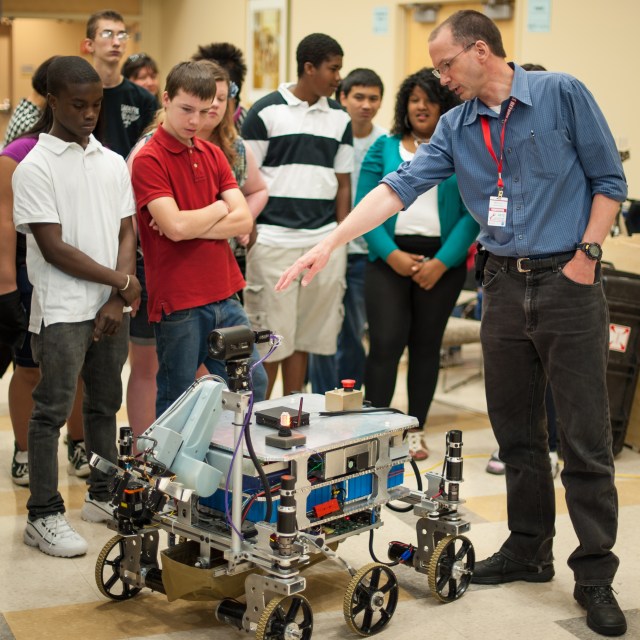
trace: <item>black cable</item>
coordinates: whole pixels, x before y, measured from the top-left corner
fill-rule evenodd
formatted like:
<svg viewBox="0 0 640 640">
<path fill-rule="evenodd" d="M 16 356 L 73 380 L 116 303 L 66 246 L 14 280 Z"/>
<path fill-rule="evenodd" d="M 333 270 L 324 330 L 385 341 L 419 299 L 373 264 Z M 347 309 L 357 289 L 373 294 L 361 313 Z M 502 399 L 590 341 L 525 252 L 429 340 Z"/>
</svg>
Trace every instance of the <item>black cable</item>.
<svg viewBox="0 0 640 640">
<path fill-rule="evenodd" d="M 255 453 L 252 442 L 250 432 L 250 415 L 249 420 L 245 429 L 244 435 L 248 451 L 255 468 L 260 478 L 265 494 L 266 514 L 265 512 L 264 522 L 270 522 L 272 514 L 272 503 L 271 488 L 267 477 L 262 466 Z"/>
<path fill-rule="evenodd" d="M 420 472 L 415 460 L 411 459 L 410 463 L 414 471 L 416 477 L 418 490 L 421 491 L 423 486 L 421 477 Z M 405 513 L 410 511 L 413 509 L 413 505 L 410 504 L 405 507 L 396 507 L 389 502 L 385 505 L 392 511 L 400 513 Z"/>
<path fill-rule="evenodd" d="M 321 411 L 317 413 L 321 417 L 329 417 L 346 415 L 357 414 L 380 413 L 395 413 L 405 415 L 403 411 L 390 407 L 380 407 L 378 408 L 367 408 L 355 410 L 327 411 Z"/>
<path fill-rule="evenodd" d="M 421 491 L 423 490 L 423 486 L 419 468 L 418 467 L 414 459 L 412 459 L 410 463 L 414 471 L 416 478 L 417 484 L 417 488 L 420 492 Z"/>
<path fill-rule="evenodd" d="M 373 529 L 370 529 L 369 544 L 369 550 L 371 558 L 377 563 L 390 567 L 396 566 L 400 564 L 400 560 L 394 561 L 389 563 L 380 561 L 376 556 L 373 549 L 374 531 Z"/>
<path fill-rule="evenodd" d="M 414 508 L 413 507 L 412 503 L 404 507 L 397 507 L 388 502 L 387 504 L 386 502 L 386 507 L 390 509 L 391 511 L 399 513 L 405 513 L 410 511 Z"/>
</svg>

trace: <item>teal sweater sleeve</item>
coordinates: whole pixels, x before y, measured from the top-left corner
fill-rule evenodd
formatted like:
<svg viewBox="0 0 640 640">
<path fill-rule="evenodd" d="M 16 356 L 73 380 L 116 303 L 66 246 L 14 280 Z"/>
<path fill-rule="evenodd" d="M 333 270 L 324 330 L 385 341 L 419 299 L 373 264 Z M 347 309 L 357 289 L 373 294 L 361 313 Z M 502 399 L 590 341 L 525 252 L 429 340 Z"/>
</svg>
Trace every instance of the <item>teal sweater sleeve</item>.
<svg viewBox="0 0 640 640">
<path fill-rule="evenodd" d="M 460 195 L 455 174 L 438 185 L 438 199 L 439 215 L 441 226 L 441 240 L 442 244 L 435 256 L 449 268 L 460 265 L 466 258 L 469 248 L 478 236 L 479 230 L 479 225 L 473 218 L 465 206 Z"/>
<path fill-rule="evenodd" d="M 469 248 L 478 235 L 479 227 L 463 204 L 458 188 L 456 177 L 452 176 L 438 185 L 438 207 L 441 230 L 441 247 L 435 256 L 449 268 L 460 265 L 465 259 Z M 371 146 L 363 162 L 356 192 L 356 204 L 370 191 L 377 186 L 382 177 L 397 169 L 402 162 L 399 151 L 400 138 L 396 136 L 382 136 Z M 373 261 L 378 258 L 385 261 L 390 253 L 398 248 L 394 240 L 397 213 L 383 223 L 364 235 L 369 248 L 369 259 Z"/>
<path fill-rule="evenodd" d="M 356 204 L 375 187 L 386 174 L 397 169 L 402 161 L 398 149 L 400 139 L 395 136 L 381 136 L 369 149 L 362 164 L 356 192 Z M 390 253 L 398 248 L 394 240 L 394 234 L 396 214 L 364 235 L 366 241 L 369 248 L 369 255 L 370 261 L 378 257 L 385 261 Z"/>
</svg>

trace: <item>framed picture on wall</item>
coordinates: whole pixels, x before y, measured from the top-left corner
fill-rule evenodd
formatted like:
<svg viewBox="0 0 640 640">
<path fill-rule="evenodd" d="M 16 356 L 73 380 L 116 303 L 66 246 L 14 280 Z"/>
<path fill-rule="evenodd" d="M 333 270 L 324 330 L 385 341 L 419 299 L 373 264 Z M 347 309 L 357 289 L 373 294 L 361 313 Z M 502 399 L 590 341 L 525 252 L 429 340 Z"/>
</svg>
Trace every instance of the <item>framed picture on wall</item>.
<svg viewBox="0 0 640 640">
<path fill-rule="evenodd" d="M 288 0 L 248 0 L 247 23 L 247 49 L 246 53 L 248 70 L 247 77 L 245 82 L 247 99 L 252 103 L 267 94 L 277 89 L 280 83 L 287 80 L 288 40 L 288 19 L 289 15 Z"/>
</svg>

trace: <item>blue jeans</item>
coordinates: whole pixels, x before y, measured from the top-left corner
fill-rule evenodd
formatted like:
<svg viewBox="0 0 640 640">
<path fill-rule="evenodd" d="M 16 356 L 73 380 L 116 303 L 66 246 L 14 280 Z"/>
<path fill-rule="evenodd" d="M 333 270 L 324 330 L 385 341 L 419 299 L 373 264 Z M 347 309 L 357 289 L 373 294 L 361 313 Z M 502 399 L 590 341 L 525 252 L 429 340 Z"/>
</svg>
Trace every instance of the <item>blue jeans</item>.
<svg viewBox="0 0 640 640">
<path fill-rule="evenodd" d="M 339 338 L 336 355 L 325 356 L 313 354 L 309 354 L 309 377 L 314 393 L 324 393 L 337 387 L 342 379 L 356 379 L 355 388 L 360 389 L 364 379 L 366 356 L 362 342 L 366 325 L 366 315 L 364 289 L 365 268 L 369 258 L 365 254 L 349 254 L 346 275 L 347 286 L 343 300 L 344 308 L 344 318 Z"/>
<path fill-rule="evenodd" d="M 225 362 L 210 358 L 208 354 L 208 337 L 211 331 L 222 328 L 241 325 L 250 326 L 245 311 L 235 295 L 224 300 L 199 307 L 182 310 L 163 316 L 161 321 L 154 324 L 159 367 L 157 377 L 156 415 L 160 416 L 193 382 L 198 368 L 203 362 L 209 372 L 220 376 L 227 380 Z M 253 370 L 254 397 L 256 401 L 264 400 L 266 394 L 267 378 L 264 368 L 261 364 Z M 255 362 L 260 358 L 255 344 L 251 361 Z"/>
<path fill-rule="evenodd" d="M 569 280 L 559 268 L 521 273 L 499 258 L 489 257 L 484 273 L 484 293 L 481 338 L 483 348 L 488 412 L 500 450 L 500 458 L 505 462 L 509 535 L 501 550 L 508 558 L 540 567 L 551 562 L 555 520 L 555 493 L 550 469 L 544 398 L 547 379 L 551 389 L 561 427 L 559 434 L 565 466 L 561 474 L 569 513 L 579 544 L 567 560 L 577 583 L 588 586 L 611 584 L 618 566 L 618 559 L 612 551 L 616 538 L 618 511 L 606 379 L 609 339 L 608 314 L 598 264 L 595 284 L 583 285 Z"/>
<path fill-rule="evenodd" d="M 31 336 L 34 359 L 39 363 L 41 378 L 33 393 L 34 407 L 28 431 L 28 453 L 30 488 L 31 493 L 27 504 L 30 520 L 65 511 L 63 499 L 58 490 L 58 445 L 60 429 L 70 415 L 76 394 L 78 376 L 82 377 L 84 383 L 83 418 L 87 457 L 95 453 L 112 462 L 116 463 L 116 414 L 122 403 L 121 371 L 128 354 L 129 316 L 125 314 L 121 327 L 114 336 L 104 337 L 98 342 L 93 341 L 94 320 L 76 323 L 57 323 L 42 328 L 39 334 Z M 98 500 L 105 501 L 111 498 L 105 474 L 91 467 L 88 490 Z"/>
</svg>

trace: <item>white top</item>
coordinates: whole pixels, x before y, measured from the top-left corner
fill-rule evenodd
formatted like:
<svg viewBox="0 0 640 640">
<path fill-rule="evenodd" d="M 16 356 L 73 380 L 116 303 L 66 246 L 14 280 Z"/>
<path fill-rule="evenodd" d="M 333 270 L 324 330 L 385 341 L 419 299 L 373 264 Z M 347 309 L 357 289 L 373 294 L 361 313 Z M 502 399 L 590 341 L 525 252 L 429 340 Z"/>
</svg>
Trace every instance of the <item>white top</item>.
<svg viewBox="0 0 640 640">
<path fill-rule="evenodd" d="M 352 207 L 354 206 L 356 195 L 358 181 L 363 161 L 370 147 L 379 137 L 388 133 L 388 131 L 374 124 L 371 133 L 367 136 L 359 138 L 354 135 L 353 141 L 354 151 L 354 168 L 351 174 L 351 187 Z M 363 237 L 359 237 L 348 243 L 348 254 L 367 254 L 368 250 L 366 242 Z"/>
<path fill-rule="evenodd" d="M 438 205 L 437 187 L 433 187 L 418 197 L 411 206 L 398 214 L 395 229 L 395 235 L 417 235 L 429 237 L 439 237 L 441 233 Z M 414 154 L 405 149 L 400 140 L 399 145 L 399 151 L 401 158 L 405 161 L 412 161 Z"/>
<path fill-rule="evenodd" d="M 62 225 L 62 241 L 73 246 L 108 268 L 115 269 L 118 255 L 121 220 L 135 214 L 135 205 L 128 171 L 123 158 L 100 144 L 92 135 L 85 150 L 76 143 L 69 143 L 48 134 L 41 134 L 35 147 L 17 167 L 12 180 L 14 196 L 14 222 L 18 231 L 27 234 L 27 266 L 29 278 L 34 287 L 29 330 L 39 334 L 42 322 L 47 326 L 59 322 L 72 323 L 94 319 L 111 294 L 111 287 L 69 276 L 46 261 L 30 231 L 30 223 L 54 223 Z"/>
<path fill-rule="evenodd" d="M 363 161 L 370 147 L 380 136 L 388 134 L 387 130 L 374 124 L 370 135 L 363 137 L 353 137 L 354 157 L 354 167 L 351 175 L 352 205 L 354 207 L 358 181 Z"/>
</svg>

